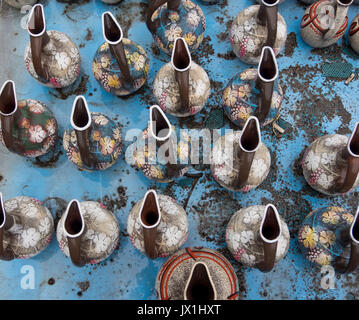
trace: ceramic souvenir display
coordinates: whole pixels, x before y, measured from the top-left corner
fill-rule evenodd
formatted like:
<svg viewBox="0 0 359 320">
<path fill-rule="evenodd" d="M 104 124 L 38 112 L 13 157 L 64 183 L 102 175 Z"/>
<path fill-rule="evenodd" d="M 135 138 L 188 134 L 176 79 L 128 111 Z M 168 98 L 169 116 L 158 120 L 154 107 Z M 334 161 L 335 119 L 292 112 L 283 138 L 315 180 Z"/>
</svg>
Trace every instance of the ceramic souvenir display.
<svg viewBox="0 0 359 320">
<path fill-rule="evenodd" d="M 310 46 L 316 48 L 323 48 L 334 44 L 343 37 L 347 29 L 348 23 L 347 11 L 349 7 L 353 2 L 353 0 L 321 0 L 316 2 L 306 9 L 305 13 L 301 21 L 300 30 L 302 39 Z"/>
<path fill-rule="evenodd" d="M 171 62 L 164 65 L 156 75 L 153 86 L 153 91 L 157 101 L 161 108 L 165 112 L 178 117 L 184 117 L 194 115 L 202 109 L 207 101 L 210 94 L 210 81 L 206 71 L 197 64 L 193 62 L 187 45 L 183 38 L 177 38 L 174 43 L 174 47 L 172 54 Z"/>
<path fill-rule="evenodd" d="M 276 263 L 283 258 L 284 258 L 289 248 L 290 238 L 289 230 L 287 225 L 279 215 L 275 206 L 271 204 L 265 206 L 261 205 L 249 206 L 238 211 L 231 217 L 226 230 L 226 242 L 229 250 L 237 261 L 249 267 L 255 267 L 264 272 L 271 271 Z"/>
<path fill-rule="evenodd" d="M 150 2 L 147 12 L 146 24 L 154 39 L 158 47 L 166 53 L 171 54 L 176 38 L 180 37 L 184 38 L 191 52 L 195 51 L 199 46 L 203 40 L 206 26 L 206 21 L 202 9 L 196 4 L 190 0 L 154 0 Z"/>
<path fill-rule="evenodd" d="M 169 182 L 184 175 L 188 170 L 190 166 L 191 144 L 190 138 L 186 132 L 172 126 L 168 119 L 159 106 L 155 105 L 150 108 L 150 120 L 148 126 L 138 138 L 137 136 L 137 141 L 134 145 L 133 158 L 135 166 L 143 172 L 147 178 L 155 180 L 159 182 Z"/>
<path fill-rule="evenodd" d="M 13 7 L 18 8 L 16 9 L 21 9 L 23 6 L 30 5 L 30 6 L 35 4 L 38 1 L 36 0 L 4 0 L 6 3 Z"/>
<path fill-rule="evenodd" d="M 41 202 L 33 198 L 21 196 L 3 202 L 2 192 L 0 194 L 0 260 L 27 259 L 37 255 L 47 247 L 51 241 L 54 230 L 54 222 L 50 211 L 45 207 L 41 205 Z"/>
<path fill-rule="evenodd" d="M 243 12 L 239 13 L 233 22 L 230 31 L 230 41 L 234 52 L 238 58 L 249 64 L 258 64 L 261 56 L 262 48 L 266 46 L 272 47 L 276 55 L 279 53 L 284 46 L 287 36 L 287 28 L 285 20 L 278 12 L 277 6 L 280 0 L 262 0 L 261 5 L 253 5 L 247 8 Z"/>
<path fill-rule="evenodd" d="M 239 283 L 235 272 L 229 261 L 221 254 L 217 251 L 201 247 L 183 249 L 172 255 L 162 266 L 156 279 L 156 289 L 158 299 L 163 300 L 237 300 L 239 296 Z"/>
<path fill-rule="evenodd" d="M 155 190 L 149 190 L 141 200 L 134 205 L 128 217 L 127 226 L 127 231 L 134 247 L 152 259 L 159 257 L 166 257 L 175 252 L 186 242 L 188 235 L 188 221 L 186 211 L 172 198 L 165 195 L 157 194 Z"/>
<path fill-rule="evenodd" d="M 298 240 L 302 254 L 310 261 L 319 266 L 332 265 L 338 272 L 347 273 L 354 271 L 359 265 L 359 225 L 358 210 L 355 215 L 341 208 L 332 206 L 313 210 L 304 220 L 298 234 Z"/>
<path fill-rule="evenodd" d="M 277 80 L 278 78 L 278 65 L 273 50 L 269 47 L 264 47 L 262 50 L 261 58 L 257 69 L 248 69 L 234 76 L 230 81 L 223 92 L 222 100 L 222 104 L 226 114 L 231 121 L 236 125 L 242 128 L 247 119 L 252 115 L 255 115 L 263 126 L 270 124 L 279 117 L 283 99 L 283 91 Z"/>
<path fill-rule="evenodd" d="M 58 223 L 57 230 L 57 240 L 62 251 L 66 256 L 70 257 L 73 264 L 79 267 L 89 264 L 95 264 L 104 260 L 110 256 L 117 246 L 119 241 L 119 226 L 116 217 L 101 204 L 97 202 L 91 201 L 80 202 L 77 200 L 72 200 L 68 205 L 66 211 L 62 216 Z"/>
<path fill-rule="evenodd" d="M 65 130 L 63 138 L 63 146 L 70 161 L 74 163 L 78 168 L 89 171 L 94 170 L 104 170 L 115 164 L 122 150 L 121 129 L 116 123 L 105 115 L 97 112 L 90 112 L 86 100 L 83 96 L 77 96 L 73 104 L 71 116 L 71 126 Z"/>
<path fill-rule="evenodd" d="M 359 14 L 357 14 L 350 25 L 349 32 L 349 41 L 351 46 L 356 53 L 359 54 Z"/>
<path fill-rule="evenodd" d="M 103 34 L 105 41 L 98 49 L 95 54 L 92 65 L 92 69 L 94 76 L 101 86 L 109 93 L 119 96 L 123 96 L 131 94 L 141 88 L 146 81 L 149 69 L 149 63 L 146 53 L 142 47 L 133 41 L 123 37 L 123 33 L 119 24 L 111 12 L 108 11 L 102 14 L 102 20 Z"/>
<path fill-rule="evenodd" d="M 8 150 L 21 156 L 32 158 L 41 156 L 47 153 L 53 149 L 57 140 L 58 125 L 53 113 L 46 105 L 37 100 L 27 99 L 17 101 L 15 85 L 14 81 L 8 80 L 3 85 L 0 92 L 0 141 Z"/>
<path fill-rule="evenodd" d="M 357 122 L 350 138 L 346 136 L 337 134 L 326 135 L 316 139 L 306 150 L 302 162 L 303 174 L 308 184 L 314 189 L 327 195 L 339 195 L 350 191 L 358 186 L 359 182 L 358 176 L 359 168 L 359 122 Z"/>
<path fill-rule="evenodd" d="M 269 173 L 271 162 L 271 157 L 268 149 L 261 140 L 261 136 L 259 122 L 256 117 L 251 116 L 248 119 L 242 131 L 233 131 L 219 138 L 214 144 L 212 152 L 211 169 L 212 174 L 215 180 L 223 187 L 230 190 L 247 192 L 255 188 L 263 182 Z"/>
<path fill-rule="evenodd" d="M 30 36 L 30 43 L 26 46 L 24 60 L 28 71 L 32 77 L 45 86 L 53 88 L 59 88 L 66 87 L 74 83 L 80 73 L 81 59 L 79 50 L 72 40 L 65 34 L 61 32 L 53 30 L 47 31 L 43 5 L 37 4 L 32 8 L 28 22 L 28 32 Z"/>
</svg>

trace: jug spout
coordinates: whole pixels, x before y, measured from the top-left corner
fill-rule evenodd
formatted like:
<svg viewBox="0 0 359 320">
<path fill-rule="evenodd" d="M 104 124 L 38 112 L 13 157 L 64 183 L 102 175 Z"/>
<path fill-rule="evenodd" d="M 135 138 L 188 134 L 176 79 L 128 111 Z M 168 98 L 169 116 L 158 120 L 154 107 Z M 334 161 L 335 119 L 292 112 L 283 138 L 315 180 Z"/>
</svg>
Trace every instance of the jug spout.
<svg viewBox="0 0 359 320">
<path fill-rule="evenodd" d="M 157 140 L 155 141 L 163 141 L 161 142 L 167 141 L 170 137 L 172 133 L 172 127 L 167 117 L 162 110 L 158 105 L 154 105 L 150 107 L 150 123 L 149 128 L 151 136 Z"/>
<path fill-rule="evenodd" d="M 216 300 L 217 296 L 216 291 L 212 278 L 208 269 L 207 265 L 201 262 L 196 262 L 193 266 L 188 280 L 185 287 L 184 294 L 184 300 L 206 301 L 211 300 Z"/>
<path fill-rule="evenodd" d="M 342 193 L 346 193 L 352 188 L 355 183 L 358 176 L 359 170 L 359 122 L 357 122 L 353 131 L 350 137 L 346 148 L 343 153 L 343 158 L 346 159 L 347 163 L 346 171 L 343 171 L 334 186 L 335 191 Z"/>
<path fill-rule="evenodd" d="M 258 120 L 262 123 L 265 119 L 270 111 L 275 80 L 278 78 L 278 67 L 276 58 L 273 50 L 271 47 L 265 46 L 262 50 L 261 56 L 258 68 L 258 75 L 256 83 L 256 87 L 260 92 L 260 96 L 259 107 L 256 113 Z"/>
<path fill-rule="evenodd" d="M 42 64 L 42 59 L 41 57 L 43 48 L 50 40 L 48 35 L 46 31 L 46 23 L 43 5 L 37 3 L 31 10 L 28 22 L 28 32 L 30 36 L 30 44 L 31 50 L 32 60 L 36 74 L 41 78 L 47 81 L 49 80 L 46 70 Z"/>
<path fill-rule="evenodd" d="M 65 218 L 63 224 L 64 233 L 67 237 L 69 250 L 71 259 L 74 265 L 80 267 L 84 265 L 83 260 L 81 256 L 81 244 L 82 236 L 84 232 L 85 224 L 83 216 L 81 210 L 79 201 L 75 199 L 70 202 L 66 210 L 65 214 Z"/>
<path fill-rule="evenodd" d="M 3 201 L 3 196 L 1 192 L 0 193 L 0 259 L 3 260 L 9 261 L 14 259 L 14 255 L 11 251 L 11 250 L 7 248 L 5 250 L 4 245 L 4 231 L 8 231 L 9 230 L 15 225 L 15 221 L 12 216 L 6 214 Z"/>
<path fill-rule="evenodd" d="M 139 214 L 139 220 L 142 226 L 143 230 L 144 241 L 145 253 L 149 258 L 154 259 L 158 257 L 156 246 L 157 228 L 161 221 L 161 212 L 156 191 L 154 190 L 148 190 L 142 202 L 141 208 Z"/>
<path fill-rule="evenodd" d="M 184 112 L 188 112 L 190 107 L 189 98 L 189 79 L 191 63 L 192 63 L 190 52 L 187 45 L 186 41 L 182 38 L 176 38 L 173 49 L 172 53 L 171 62 L 172 66 L 175 71 L 175 77 L 179 87 L 181 104 L 181 109 L 180 111 Z"/>
<path fill-rule="evenodd" d="M 16 90 L 15 83 L 11 80 L 7 80 L 3 85 L 0 91 L 0 107 L 1 129 L 4 143 L 8 150 L 19 154 L 23 154 L 23 147 L 21 144 L 21 142 L 14 138 L 12 132 L 13 132 L 13 128 L 17 114 L 18 106 L 17 107 Z"/>
<path fill-rule="evenodd" d="M 91 114 L 89 110 L 87 102 L 84 96 L 77 96 L 74 101 L 71 116 L 71 124 L 75 131 L 78 146 L 81 160 L 87 167 L 91 168 L 95 168 L 96 164 L 96 160 L 90 151 L 90 147 L 89 145 L 92 126 Z"/>
<path fill-rule="evenodd" d="M 124 48 L 122 40 L 123 38 L 123 32 L 121 27 L 116 19 L 110 11 L 102 13 L 102 17 L 103 35 L 105 40 L 109 45 L 110 51 L 116 60 L 118 64 L 120 69 L 124 87 L 127 88 L 131 86 L 133 82 L 128 65 Z"/>
<path fill-rule="evenodd" d="M 267 38 L 264 46 L 268 46 L 274 48 L 275 42 L 277 37 L 278 9 L 278 5 L 280 1 L 281 0 L 262 0 L 258 14 L 258 19 L 260 24 L 264 26 L 265 24 L 267 27 Z"/>
<path fill-rule="evenodd" d="M 275 206 L 271 204 L 268 204 L 265 209 L 265 213 L 261 223 L 260 230 L 260 237 L 263 243 L 264 260 L 258 266 L 259 269 L 264 272 L 271 271 L 274 267 L 277 249 L 277 244 L 279 239 L 281 235 L 281 224 L 278 212 Z"/>
<path fill-rule="evenodd" d="M 236 181 L 234 182 L 237 188 L 240 189 L 244 187 L 247 183 L 250 171 L 254 157 L 255 153 L 258 149 L 261 141 L 260 125 L 258 119 L 254 116 L 250 116 L 247 120 L 242 131 L 239 142 L 239 174 Z"/>
</svg>

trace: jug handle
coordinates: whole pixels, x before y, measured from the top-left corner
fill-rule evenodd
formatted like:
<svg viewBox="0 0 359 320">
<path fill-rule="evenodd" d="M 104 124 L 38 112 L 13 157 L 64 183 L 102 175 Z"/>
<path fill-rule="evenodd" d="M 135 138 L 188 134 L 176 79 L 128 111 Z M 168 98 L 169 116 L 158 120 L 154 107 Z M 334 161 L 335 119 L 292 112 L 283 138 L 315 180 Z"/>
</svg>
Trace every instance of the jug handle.
<svg viewBox="0 0 359 320">
<path fill-rule="evenodd" d="M 258 266 L 259 270 L 263 272 L 267 272 L 272 270 L 274 266 L 275 262 L 276 255 L 277 249 L 277 242 L 272 243 L 268 243 L 263 241 L 264 259 L 262 263 Z"/>
<path fill-rule="evenodd" d="M 261 3 L 258 15 L 260 21 L 265 23 L 267 27 L 267 37 L 265 45 L 274 48 L 275 43 L 277 36 L 278 11 L 278 9 L 277 5 L 271 6 L 267 6 Z"/>
<path fill-rule="evenodd" d="M 71 238 L 73 237 L 67 237 L 70 256 L 72 263 L 78 267 L 81 267 L 85 265 L 81 258 L 81 237 Z"/>
<path fill-rule="evenodd" d="M 88 144 L 90 133 L 91 135 L 91 127 L 88 128 L 88 129 L 81 131 L 75 129 L 75 132 L 78 146 L 81 159 L 82 160 L 84 164 L 90 168 L 95 168 L 97 163 L 96 159 L 94 158 L 92 154 L 89 150 L 89 142 Z"/>
<path fill-rule="evenodd" d="M 352 240 L 351 243 L 351 248 L 349 261 L 346 267 L 344 264 L 344 262 L 343 258 L 339 257 L 337 258 L 336 263 L 336 269 L 342 273 L 348 273 L 352 272 L 358 268 L 359 264 L 359 243 L 357 243 Z"/>
<path fill-rule="evenodd" d="M 174 1 L 166 0 L 152 0 L 150 3 L 150 4 L 147 11 L 146 24 L 149 30 L 153 33 L 155 33 L 160 23 L 160 18 L 155 19 L 157 20 L 152 21 L 152 17 L 155 11 L 161 6 L 167 2 L 168 2 L 168 8 L 170 8 L 170 3 Z M 171 7 L 171 9 L 176 9 L 175 7 Z"/>
<path fill-rule="evenodd" d="M 335 36 L 338 31 L 339 31 L 343 24 L 343 21 L 346 21 L 345 28 L 346 30 L 348 21 L 347 14 L 347 13 L 349 6 L 350 5 L 351 5 L 353 1 L 347 5 L 340 5 L 336 4 L 335 11 L 336 9 L 335 16 L 335 24 L 334 28 L 329 29 L 325 32 L 323 36 L 324 40 L 327 40 Z"/>
</svg>

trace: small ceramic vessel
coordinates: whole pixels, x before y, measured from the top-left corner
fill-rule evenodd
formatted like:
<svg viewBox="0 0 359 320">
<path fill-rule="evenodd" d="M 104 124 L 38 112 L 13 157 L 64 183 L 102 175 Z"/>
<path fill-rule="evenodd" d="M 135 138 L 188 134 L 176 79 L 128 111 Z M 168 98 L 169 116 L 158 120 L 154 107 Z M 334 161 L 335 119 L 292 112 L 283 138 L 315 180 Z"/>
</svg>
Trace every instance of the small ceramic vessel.
<svg viewBox="0 0 359 320">
<path fill-rule="evenodd" d="M 75 164 L 80 169 L 89 171 L 96 170 L 104 170 L 115 164 L 122 151 L 121 129 L 115 122 L 102 113 L 90 112 L 86 100 L 83 96 L 77 96 L 73 104 L 71 116 L 71 126 L 65 130 L 63 140 L 63 145 L 69 160 Z"/>
<path fill-rule="evenodd" d="M 197 301 L 220 300 L 237 300 L 239 297 L 239 285 L 237 276 L 231 264 L 223 255 L 216 251 L 211 249 L 200 247 L 183 249 L 170 256 L 160 269 L 156 278 L 156 287 L 157 297 L 161 300 L 193 300 Z"/>
<path fill-rule="evenodd" d="M 128 217 L 127 225 L 127 229 L 131 242 L 136 249 L 145 254 L 152 259 L 159 257 L 166 257 L 175 252 L 186 242 L 188 235 L 188 221 L 186 211 L 172 198 L 165 195 L 158 195 L 155 190 L 149 190 L 141 200 L 134 205 Z"/>
<path fill-rule="evenodd" d="M 119 240 L 119 226 L 116 217 L 101 204 L 97 202 L 91 201 L 80 202 L 77 200 L 72 200 L 68 205 L 66 211 L 59 220 L 57 228 L 57 238 L 60 248 L 65 255 L 71 258 L 72 263 L 80 268 L 86 264 L 96 264 L 108 258 L 117 247 Z"/>
<path fill-rule="evenodd" d="M 81 59 L 79 50 L 72 40 L 65 34 L 61 32 L 53 30 L 47 31 L 44 10 L 42 5 L 37 4 L 32 8 L 28 22 L 28 32 L 30 36 L 30 43 L 26 46 L 24 60 L 28 71 L 32 77 L 45 86 L 53 88 L 59 88 L 66 87 L 74 83 L 79 76 L 81 64 Z"/>
<path fill-rule="evenodd" d="M 58 137 L 58 125 L 55 117 L 51 110 L 46 105 L 39 101 L 30 99 L 26 99 L 17 101 L 15 83 L 9 79 L 3 85 L 0 91 L 0 141 L 8 150 L 21 156 L 32 158 L 41 156 L 47 153 L 54 148 Z"/>
</svg>

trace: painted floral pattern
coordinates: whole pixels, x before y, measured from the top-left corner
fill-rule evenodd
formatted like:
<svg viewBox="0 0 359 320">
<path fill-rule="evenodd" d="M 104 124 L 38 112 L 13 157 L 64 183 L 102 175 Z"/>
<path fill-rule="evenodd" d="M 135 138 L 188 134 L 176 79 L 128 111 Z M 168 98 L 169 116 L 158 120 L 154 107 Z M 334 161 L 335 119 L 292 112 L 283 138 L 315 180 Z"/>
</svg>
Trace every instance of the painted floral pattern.
<svg viewBox="0 0 359 320">
<path fill-rule="evenodd" d="M 255 153 L 249 175 L 247 183 L 243 188 L 239 189 L 234 184 L 236 179 L 239 175 L 239 157 L 237 156 L 239 151 L 239 142 L 241 131 L 237 131 L 235 132 L 231 132 L 219 138 L 214 144 L 212 152 L 212 156 L 211 171 L 214 178 L 219 184 L 225 188 L 235 191 L 240 191 L 247 192 L 255 188 L 263 182 L 269 173 L 271 162 L 270 154 L 266 146 L 261 141 L 261 143 L 258 149 Z"/>
<path fill-rule="evenodd" d="M 353 215 L 340 207 L 330 206 L 312 211 L 304 220 L 298 234 L 298 240 L 302 254 L 310 261 L 319 265 L 328 265 L 332 263 L 340 256 L 348 260 L 350 252 L 350 243 L 344 234 L 349 234 L 349 229 L 354 219 Z"/>
<path fill-rule="evenodd" d="M 21 9 L 23 6 L 28 5 L 33 5 L 38 1 L 36 0 L 3 0 L 11 6 L 16 8 Z"/>
<path fill-rule="evenodd" d="M 334 134 L 332 135 L 325 135 L 315 140 L 306 150 L 302 162 L 303 173 L 306 180 L 311 187 L 320 192 L 329 195 L 334 195 L 338 194 L 335 189 L 336 182 L 344 168 L 346 171 L 347 161 L 342 156 L 342 151 L 346 148 L 349 138 L 343 135 Z M 353 188 L 357 187 L 359 183 L 359 178 L 357 178 Z"/>
<path fill-rule="evenodd" d="M 260 59 L 262 49 L 266 42 L 268 33 L 266 25 L 261 25 L 258 21 L 258 14 L 260 6 L 258 5 L 254 5 L 247 8 L 237 15 L 237 16 L 233 22 L 230 31 L 230 40 L 234 53 L 243 61 L 249 64 L 258 64 Z M 278 54 L 284 46 L 287 36 L 287 27 L 284 19 L 278 12 L 277 33 L 277 37 L 273 49 L 276 55 Z"/>
<path fill-rule="evenodd" d="M 259 108 L 260 97 L 260 93 L 256 86 L 256 81 L 258 74 L 256 69 L 248 69 L 240 73 L 236 74 L 229 82 L 223 92 L 222 99 L 222 105 L 229 119 L 236 125 L 242 128 L 247 120 L 251 115 L 255 115 Z M 283 99 L 283 90 L 279 84 L 275 83 L 272 98 L 271 108 L 263 125 L 266 125 L 272 122 L 280 112 Z"/>
<path fill-rule="evenodd" d="M 156 247 L 159 257 L 167 256 L 175 252 L 186 242 L 188 235 L 188 221 L 186 211 L 172 198 L 165 195 L 158 195 L 158 199 L 161 213 L 161 221 L 157 229 L 158 231 L 156 242 Z M 130 239 L 135 248 L 145 254 L 144 244 L 143 229 L 139 220 L 140 211 L 143 199 L 142 199 L 133 207 L 128 217 L 127 224 L 127 231 L 129 234 Z"/>
<path fill-rule="evenodd" d="M 190 69 L 189 80 L 189 110 L 186 112 L 180 112 L 181 104 L 179 86 L 175 76 L 175 71 L 170 63 L 165 64 L 156 75 L 153 86 L 153 91 L 158 103 L 164 112 L 180 117 L 184 117 L 193 115 L 202 110 L 210 94 L 210 81 L 208 76 L 204 69 L 197 64 L 192 62 Z"/>
<path fill-rule="evenodd" d="M 265 206 L 261 206 L 252 206 L 239 210 L 231 217 L 226 230 L 226 242 L 228 248 L 236 260 L 248 266 L 252 267 L 263 261 L 264 257 L 263 245 L 263 241 L 261 240 L 259 232 L 261 223 L 265 213 Z M 276 256 L 276 262 L 285 257 L 289 247 L 290 236 L 287 224 L 281 218 L 281 223 L 282 233 L 278 241 Z"/>
<path fill-rule="evenodd" d="M 101 262 L 111 255 L 118 245 L 120 229 L 116 217 L 101 204 L 93 201 L 80 202 L 81 213 L 82 212 L 85 224 L 85 231 L 81 239 L 81 257 L 85 263 L 90 263 L 92 264 Z M 63 215 L 59 221 L 56 234 L 60 248 L 66 256 L 70 257 L 67 238 L 64 233 L 63 224 L 65 215 Z"/>
<path fill-rule="evenodd" d="M 112 166 L 116 162 L 122 151 L 121 129 L 117 124 L 106 116 L 100 113 L 93 112 L 91 114 L 92 120 L 90 138 L 89 140 L 90 150 L 96 161 L 95 170 L 104 170 Z M 76 132 L 71 126 L 64 132 L 63 145 L 69 160 L 79 167 L 80 169 L 89 170 L 93 170 L 93 168 L 88 168 L 82 161 L 77 143 Z"/>
<path fill-rule="evenodd" d="M 152 17 L 152 20 L 160 19 L 160 25 L 153 36 L 155 41 L 159 48 L 168 54 L 171 54 L 174 44 L 175 39 L 182 36 L 186 41 L 191 52 L 197 49 L 203 40 L 206 27 L 206 22 L 205 17 L 201 8 L 190 0 L 182 0 L 178 11 L 171 11 L 167 9 L 167 3 L 166 3 L 156 10 Z"/>
<path fill-rule="evenodd" d="M 191 141 L 189 135 L 183 130 L 181 130 L 172 126 L 172 135 L 170 138 L 174 144 L 167 144 L 167 145 L 172 145 L 175 151 L 177 151 L 177 162 L 170 166 L 168 165 L 167 160 L 161 156 L 160 147 L 156 146 L 155 139 L 149 136 L 150 132 L 148 128 L 143 131 L 141 136 L 138 137 L 133 149 L 132 153 L 135 166 L 143 172 L 147 178 L 155 180 L 159 182 L 169 182 L 184 175 L 188 170 L 190 166 L 191 146 Z"/>
<path fill-rule="evenodd" d="M 18 110 L 15 117 L 15 122 L 13 126 L 12 136 L 15 141 L 19 142 L 23 150 L 21 155 L 27 157 L 39 157 L 49 152 L 54 146 L 57 140 L 58 126 L 55 116 L 49 108 L 44 104 L 36 100 L 27 99 L 25 100 L 18 101 Z M 0 125 L 0 140 L 4 145 L 1 129 L 1 122 Z"/>
<path fill-rule="evenodd" d="M 98 49 L 93 60 L 92 66 L 92 70 L 95 78 L 106 91 L 118 96 L 128 95 L 136 91 L 143 86 L 146 81 L 149 69 L 149 61 L 146 53 L 142 47 L 129 39 L 123 38 L 122 41 L 129 69 L 133 82 L 131 83 L 122 76 L 119 65 L 111 53 L 108 43 L 102 44 Z"/>
<path fill-rule="evenodd" d="M 10 251 L 14 253 L 15 258 L 28 259 L 40 253 L 47 247 L 51 240 L 54 232 L 54 222 L 51 213 L 46 207 L 42 206 L 40 201 L 29 197 L 21 196 L 9 200 L 4 203 L 4 207 L 7 214 L 15 219 L 15 225 L 8 230 L 4 232 L 4 246 L 5 250 L 10 249 Z"/>
<path fill-rule="evenodd" d="M 44 46 L 41 58 L 43 67 L 44 67 L 48 76 L 48 81 L 39 77 L 35 71 L 32 59 L 30 42 L 26 48 L 24 57 L 27 70 L 35 79 L 45 86 L 53 88 L 59 88 L 66 87 L 75 82 L 80 72 L 81 64 L 81 59 L 79 50 L 72 40 L 65 34 L 58 31 L 51 30 L 47 31 L 50 41 Z"/>
</svg>

